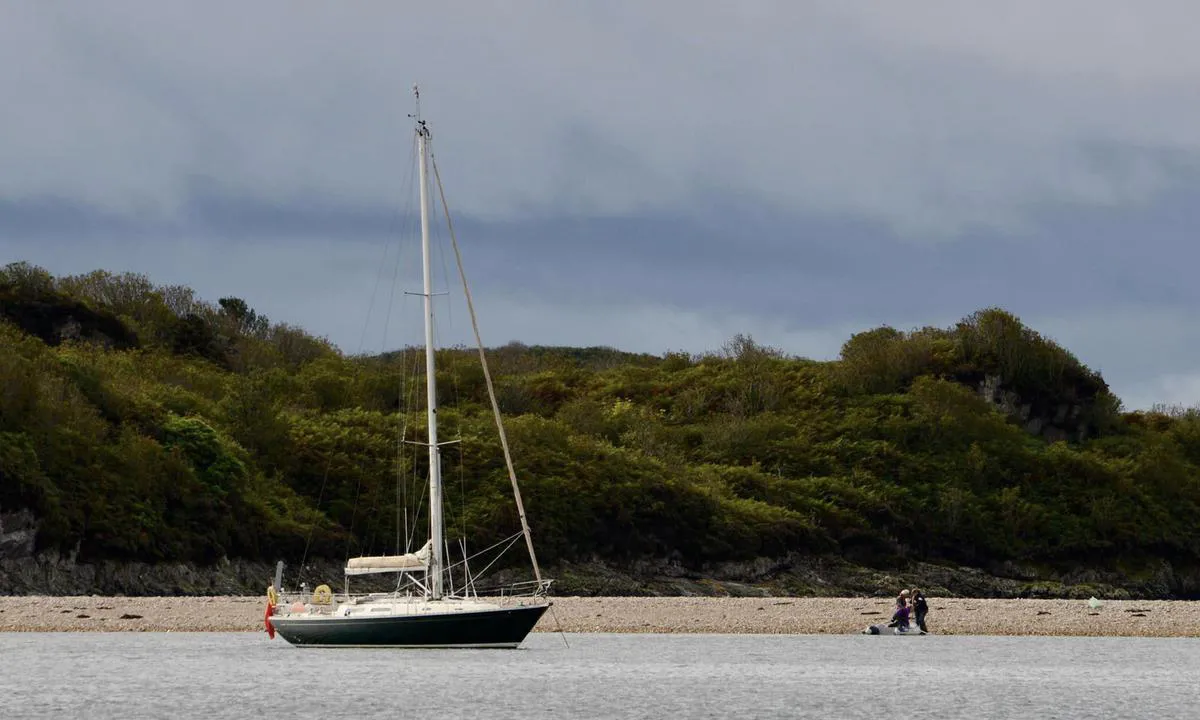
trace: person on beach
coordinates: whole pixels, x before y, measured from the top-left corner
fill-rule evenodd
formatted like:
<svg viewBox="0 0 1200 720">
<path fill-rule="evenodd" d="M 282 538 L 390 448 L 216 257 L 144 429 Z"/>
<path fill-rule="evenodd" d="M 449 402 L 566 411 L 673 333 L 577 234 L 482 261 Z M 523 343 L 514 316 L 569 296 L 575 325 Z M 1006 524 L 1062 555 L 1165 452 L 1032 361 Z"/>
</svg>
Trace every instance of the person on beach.
<svg viewBox="0 0 1200 720">
<path fill-rule="evenodd" d="M 928 611 L 928 605 L 927 600 L 922 591 L 918 588 L 914 588 L 911 595 L 912 608 L 915 618 L 915 622 L 920 631 L 924 633 L 928 632 L 925 621 Z"/>
<path fill-rule="evenodd" d="M 902 589 L 896 599 L 896 608 L 890 622 L 887 627 L 900 627 L 902 622 L 904 630 L 907 629 L 909 622 L 909 604 L 908 606 L 909 593 L 909 589 Z M 900 619 L 903 614 L 903 621 Z"/>
</svg>

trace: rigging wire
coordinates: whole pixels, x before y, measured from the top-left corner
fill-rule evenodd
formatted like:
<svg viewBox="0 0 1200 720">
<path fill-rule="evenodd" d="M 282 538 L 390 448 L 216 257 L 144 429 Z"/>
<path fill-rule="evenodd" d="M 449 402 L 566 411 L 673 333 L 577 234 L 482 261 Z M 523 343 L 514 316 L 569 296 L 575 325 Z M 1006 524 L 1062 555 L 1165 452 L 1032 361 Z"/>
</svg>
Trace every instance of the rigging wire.
<svg viewBox="0 0 1200 720">
<path fill-rule="evenodd" d="M 419 479 L 419 453 L 414 452 L 412 462 L 404 464 L 412 470 L 412 486 L 421 488 L 421 494 L 415 505 L 410 525 L 408 512 L 410 491 L 407 476 L 402 488 L 405 530 L 405 552 L 410 551 L 417 529 L 417 522 L 420 517 L 420 507 L 423 502 L 427 488 Z M 416 398 L 418 388 L 415 380 L 421 353 L 415 351 L 411 353 L 412 362 L 411 371 L 408 362 L 409 348 L 405 346 L 405 365 L 402 371 L 404 378 L 403 383 L 404 389 L 403 412 L 405 417 L 404 424 L 408 426 L 410 409 L 418 404 Z M 416 440 L 410 441 L 404 440 L 404 444 L 421 444 Z"/>
<path fill-rule="evenodd" d="M 404 254 L 402 244 L 397 242 L 397 251 L 393 268 L 380 343 L 380 362 L 386 370 L 387 364 L 386 355 L 388 348 L 387 344 L 399 275 Z M 407 180 L 403 186 L 402 196 L 407 199 L 400 217 L 406 221 L 398 229 L 397 236 L 402 237 L 412 228 L 412 207 L 413 201 L 411 189 L 415 183 L 416 170 L 415 166 L 416 142 L 414 137 L 409 148 L 409 172 Z M 395 532 L 396 537 L 395 544 L 399 553 L 400 525 L 400 504 L 399 499 L 400 477 L 399 473 L 396 478 L 397 496 L 396 510 L 397 514 Z M 398 462 L 403 462 L 402 442 L 406 429 L 406 422 L 398 439 Z M 372 531 L 367 547 L 374 547 L 375 531 Z M 402 295 L 402 310 L 407 295 Z M 397 228 L 389 228 L 389 235 Z M 378 492 L 372 494 L 379 500 Z"/>
<path fill-rule="evenodd" d="M 358 347 L 355 354 L 360 354 L 363 348 L 377 289 L 382 277 L 382 270 L 386 265 L 386 260 L 388 253 L 388 236 L 396 217 L 395 211 L 389 219 L 389 232 L 385 234 L 381 243 L 383 251 L 371 296 Z M 297 574 L 297 583 L 301 581 L 308 555 L 311 549 L 316 529 L 316 523 L 310 525 L 300 563 L 300 568 Z M 322 481 L 315 508 L 320 512 L 329 478 L 333 457 L 332 452 L 327 456 L 325 466 L 322 475 Z M 410 167 L 412 165 L 410 155 Z"/>
<path fill-rule="evenodd" d="M 395 546 L 397 553 L 408 552 L 411 548 L 411 538 L 409 530 L 409 518 L 407 506 L 408 488 L 407 483 L 405 447 L 409 422 L 409 385 L 411 376 L 408 370 L 409 343 L 404 343 L 401 347 L 398 363 L 400 370 L 400 382 L 397 388 L 397 413 L 399 417 L 396 456 Z M 412 160 L 417 151 L 417 141 L 414 135 L 411 146 L 409 184 L 406 196 L 411 207 L 412 197 L 411 187 L 415 184 L 416 164 Z M 411 235 L 417 221 L 409 214 L 410 224 L 402 230 L 401 236 L 406 237 Z M 409 293 L 403 293 L 401 301 L 401 317 L 405 317 Z M 398 261 L 393 276 L 393 294 L 398 280 L 400 265 Z M 403 536 L 405 544 L 401 546 Z"/>
<path fill-rule="evenodd" d="M 403 210 L 396 208 L 390 216 L 388 229 L 385 235 L 385 241 L 395 235 L 399 218 L 411 218 L 413 177 L 415 173 L 413 169 L 416 150 L 415 145 L 410 145 L 410 171 L 406 182 L 402 188 L 402 195 L 409 199 Z M 349 559 L 351 546 L 355 539 L 354 530 L 357 520 L 357 513 L 362 492 L 363 477 L 367 472 L 367 459 L 365 454 L 360 454 L 357 461 L 358 471 L 347 539 L 345 557 Z M 376 301 L 379 283 L 386 266 L 381 262 L 369 303 L 368 318 L 364 323 L 364 328 L 358 351 L 355 376 L 355 384 L 360 385 L 364 360 L 361 356 L 370 315 Z M 383 346 L 381 353 L 386 349 L 386 341 L 394 299 L 397 277 L 403 254 L 402 249 L 398 245 L 392 276 L 381 339 Z M 360 551 L 364 551 L 374 546 L 374 540 L 378 521 L 374 514 L 367 519 L 367 528 L 363 531 L 365 542 L 359 542 Z M 373 482 L 370 494 L 378 502 L 378 489 Z"/>
<path fill-rule="evenodd" d="M 565 647 L 570 648 L 570 646 L 568 642 L 564 631 L 555 610 L 554 604 L 550 602 L 549 608 L 554 619 L 557 631 L 563 642 Z"/>
<path fill-rule="evenodd" d="M 420 494 L 414 506 L 411 530 L 405 547 L 411 547 L 417 528 L 417 522 L 420 518 L 421 510 L 424 506 L 428 484 L 421 482 L 419 474 L 419 465 L 417 461 L 419 453 L 414 452 L 414 460 L 412 464 L 412 480 L 414 487 L 420 489 Z M 411 383 L 412 393 L 409 403 L 414 406 L 418 404 L 417 397 L 419 393 L 418 385 L 415 381 Z M 412 357 L 412 377 L 415 378 L 417 374 L 417 366 L 420 360 L 420 354 L 414 350 Z"/>
<path fill-rule="evenodd" d="M 458 473 L 460 480 L 460 505 L 457 520 L 462 538 L 466 539 L 466 526 L 465 522 L 466 502 L 465 472 L 463 464 L 463 438 L 462 431 L 464 416 L 462 410 L 457 363 L 450 369 L 449 362 L 439 362 L 437 366 L 448 372 L 453 384 L 453 413 L 439 414 L 440 418 L 447 423 L 452 417 L 455 421 L 456 441 L 459 449 Z M 444 347 L 442 343 L 442 332 L 439 324 L 434 325 L 435 348 L 443 348 L 442 358 L 445 360 L 452 355 L 452 349 Z M 439 410 L 443 409 L 439 402 Z"/>
<path fill-rule="evenodd" d="M 448 289 L 450 285 L 442 228 L 440 224 L 435 224 L 430 228 L 437 241 L 433 244 L 439 260 L 442 272 L 443 286 Z M 453 328 L 453 304 L 450 300 L 450 296 L 447 291 L 446 314 L 446 324 L 448 330 Z M 427 180 L 429 195 L 436 202 L 436 197 L 433 193 L 434 187 L 434 180 L 431 175 Z M 429 151 L 431 163 L 434 155 L 434 142 L 431 136 L 427 140 L 427 146 Z"/>
<path fill-rule="evenodd" d="M 408 413 L 406 409 L 407 393 L 407 378 L 405 356 L 402 354 L 399 364 L 401 368 L 401 382 L 398 388 L 397 409 L 398 420 L 397 425 L 398 435 L 396 439 L 397 444 L 396 449 L 397 458 L 396 467 L 395 531 L 396 537 L 395 542 L 396 554 L 401 553 L 401 524 L 403 515 L 404 537 L 408 536 L 407 491 L 404 448 L 408 425 Z M 401 352 L 407 354 L 407 345 Z"/>
<path fill-rule="evenodd" d="M 355 355 L 360 354 L 365 346 L 367 332 L 374 307 L 377 293 L 387 265 L 386 261 L 397 219 L 400 215 L 398 208 L 394 208 L 389 218 L 388 228 L 382 238 L 383 254 L 377 266 L 376 279 L 369 299 L 368 308 L 360 336 L 360 340 Z M 408 197 L 409 205 L 405 207 L 405 216 L 409 216 L 411 212 L 411 188 L 414 183 L 413 176 L 415 172 L 415 140 L 414 145 L 410 145 L 409 163 L 410 171 L 407 183 L 402 189 L 404 196 Z M 397 246 L 397 265 L 399 262 L 400 248 Z M 391 297 L 389 303 L 388 310 L 390 315 Z M 386 337 L 387 320 L 384 331 Z M 395 279 L 393 275 L 393 291 Z"/>
<path fill-rule="evenodd" d="M 466 303 L 477 345 L 485 380 L 502 449 L 529 555 L 539 587 L 543 585 L 542 578 L 525 512 L 506 434 L 504 428 L 477 320 L 471 295 L 444 192 L 436 159 L 431 151 L 431 162 L 443 208 L 460 278 L 462 282 Z"/>
<path fill-rule="evenodd" d="M 467 535 L 466 518 L 466 498 L 467 494 L 465 478 L 465 453 L 463 433 L 463 427 L 465 423 L 465 414 L 461 409 L 461 397 L 457 371 L 452 376 L 454 384 L 454 390 L 456 407 L 460 408 L 458 414 L 457 438 L 459 453 L 459 469 L 461 509 L 460 514 L 461 531 L 464 543 Z"/>
<path fill-rule="evenodd" d="M 455 422 L 456 440 L 460 454 L 458 468 L 460 479 L 460 508 L 457 519 L 462 539 L 466 537 L 466 526 L 465 522 L 466 500 L 465 472 L 463 465 L 463 438 L 462 431 L 464 416 L 462 410 L 456 362 L 454 368 L 450 368 L 448 362 L 439 362 L 438 366 L 448 371 L 453 384 L 454 412 L 443 414 L 439 413 L 439 417 L 448 424 L 449 420 L 453 418 Z M 443 347 L 441 340 L 442 336 L 440 326 L 434 325 L 435 347 Z M 452 353 L 451 349 L 445 348 L 442 356 L 444 360 Z M 439 410 L 443 409 L 439 402 Z"/>
<path fill-rule="evenodd" d="M 459 454 L 458 471 L 460 483 L 460 504 L 459 521 L 461 536 L 465 540 L 467 536 L 466 517 L 465 446 L 463 438 L 463 429 L 465 414 L 462 409 L 462 401 L 458 371 L 450 372 L 453 384 L 454 404 L 457 411 L 457 438 Z M 450 287 L 444 242 L 437 245 L 442 268 L 444 287 Z M 453 317 L 452 312 L 453 304 L 447 292 L 447 330 L 453 330 Z M 437 179 L 439 193 L 435 201 L 440 200 L 444 214 L 449 218 L 449 211 L 445 204 L 444 193 L 440 192 L 440 179 Z M 430 149 L 431 162 L 434 154 L 431 142 Z M 456 360 L 455 370 L 460 366 Z M 430 186 L 430 196 L 434 188 Z"/>
<path fill-rule="evenodd" d="M 297 584 L 301 583 L 308 555 L 316 529 L 315 523 L 310 526 L 297 575 Z M 330 469 L 332 462 L 332 451 L 327 457 L 326 463 L 323 474 L 322 481 L 317 500 L 316 507 L 318 511 L 322 504 L 325 490 L 328 482 Z"/>
</svg>

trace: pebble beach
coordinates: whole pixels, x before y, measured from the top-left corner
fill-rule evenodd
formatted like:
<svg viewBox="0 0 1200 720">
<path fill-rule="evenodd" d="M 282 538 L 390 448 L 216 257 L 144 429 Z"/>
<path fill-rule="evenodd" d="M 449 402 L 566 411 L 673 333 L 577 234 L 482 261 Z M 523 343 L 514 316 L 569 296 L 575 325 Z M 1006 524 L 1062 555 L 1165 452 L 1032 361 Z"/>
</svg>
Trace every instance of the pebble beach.
<svg viewBox="0 0 1200 720">
<path fill-rule="evenodd" d="M 861 632 L 867 625 L 888 622 L 894 602 L 889 598 L 708 597 L 555 597 L 552 606 L 534 630 L 542 632 L 801 634 L 844 634 Z M 1084 600 L 930 598 L 929 629 L 937 635 L 1200 637 L 1200 601 L 1104 601 L 1095 609 Z M 0 598 L 0 632 L 124 632 L 263 632 L 264 597 L 188 597 L 4 596 Z"/>
</svg>

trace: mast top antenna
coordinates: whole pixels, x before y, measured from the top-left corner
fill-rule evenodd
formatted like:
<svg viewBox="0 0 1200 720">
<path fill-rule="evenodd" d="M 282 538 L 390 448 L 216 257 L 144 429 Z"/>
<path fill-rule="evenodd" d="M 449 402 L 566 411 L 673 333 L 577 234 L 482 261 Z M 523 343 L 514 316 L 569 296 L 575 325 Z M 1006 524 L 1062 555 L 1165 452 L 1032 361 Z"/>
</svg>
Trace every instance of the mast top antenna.
<svg viewBox="0 0 1200 720">
<path fill-rule="evenodd" d="M 429 136 L 429 132 L 425 122 L 421 117 L 420 106 L 420 92 L 418 84 L 413 84 L 412 90 L 415 100 L 415 112 L 408 116 L 416 120 L 418 131 L 422 134 Z"/>
</svg>

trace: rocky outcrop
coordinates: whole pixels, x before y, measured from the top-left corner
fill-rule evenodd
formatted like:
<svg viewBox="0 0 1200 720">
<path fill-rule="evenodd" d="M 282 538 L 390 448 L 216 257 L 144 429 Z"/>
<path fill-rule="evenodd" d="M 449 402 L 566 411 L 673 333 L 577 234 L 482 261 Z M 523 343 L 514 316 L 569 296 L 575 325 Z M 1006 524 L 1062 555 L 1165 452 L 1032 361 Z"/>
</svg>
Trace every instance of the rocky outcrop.
<svg viewBox="0 0 1200 720">
<path fill-rule="evenodd" d="M 608 596 L 893 596 L 898 589 L 916 586 L 941 597 L 1044 598 L 1183 599 L 1200 599 L 1200 570 L 1175 567 L 1163 560 L 1138 578 L 1092 569 L 1060 573 L 1008 566 L 985 569 L 914 562 L 895 568 L 865 568 L 837 558 L 793 554 L 780 558 L 764 558 L 688 571 L 669 561 L 644 560 L 633 564 L 567 563 L 543 569 L 546 577 L 555 578 L 555 595 Z M 131 562 L 80 563 L 67 556 L 41 554 L 33 556 L 0 558 L 0 595 L 89 595 L 164 596 L 260 595 L 274 576 L 274 563 L 230 559 L 210 568 L 180 563 L 151 564 Z M 341 587 L 342 563 L 323 559 L 307 564 L 299 577 L 294 566 L 285 570 L 285 586 L 294 587 L 303 580 L 310 588 L 322 582 Z M 357 577 L 352 587 L 358 591 L 387 591 L 395 580 L 381 576 L 374 581 Z M 528 571 L 501 571 L 488 578 L 487 585 L 501 585 L 530 579 Z"/>
<path fill-rule="evenodd" d="M 31 511 L 23 509 L 15 512 L 7 513 L 0 512 L 0 560 L 9 559 L 29 558 L 34 555 L 37 527 L 37 523 Z"/>
<path fill-rule="evenodd" d="M 41 553 L 34 556 L 15 558 L 0 558 L 0 594 L 91 595 L 164 596 L 187 595 L 255 595 L 263 593 L 274 576 L 274 563 L 257 561 L 229 560 L 207 568 L 187 563 L 153 563 L 105 561 L 95 563 L 77 562 L 74 558 L 54 553 Z M 307 564 L 304 576 L 308 585 L 339 581 L 342 575 L 340 562 L 321 561 Z M 290 568 L 285 571 L 285 579 L 291 586 L 297 583 L 295 571 Z"/>
<path fill-rule="evenodd" d="M 556 593 L 566 595 L 766 596 L 771 595 L 823 597 L 870 596 L 894 596 L 899 589 L 917 587 L 942 597 L 1011 598 L 1086 598 L 1094 596 L 1118 599 L 1200 599 L 1200 569 L 1187 569 L 1162 561 L 1135 579 L 1117 572 L 1091 569 L 1060 572 L 1019 567 L 1009 563 L 988 569 L 914 562 L 888 568 L 863 567 L 835 557 L 792 554 L 779 558 L 762 558 L 740 563 L 725 563 L 689 572 L 668 561 L 643 561 L 622 566 L 596 561 L 581 564 L 565 563 L 545 573 L 556 578 Z"/>
<path fill-rule="evenodd" d="M 1084 405 L 1080 403 L 1061 403 L 1043 406 L 1024 399 L 1015 391 L 1007 388 L 1000 375 L 987 374 L 977 383 L 977 390 L 981 396 L 999 410 L 1020 423 L 1029 434 L 1042 437 L 1050 442 L 1061 441 L 1081 442 L 1090 435 L 1091 430 L 1084 418 Z"/>
<path fill-rule="evenodd" d="M 187 563 L 151 563 L 109 560 L 92 563 L 78 561 L 73 553 L 36 552 L 37 521 L 29 509 L 0 514 L 0 594 L 9 595 L 43 594 L 48 595 L 119 595 L 142 596 L 181 595 L 255 595 L 263 592 L 274 576 L 276 564 L 264 561 L 226 560 L 210 568 Z M 310 586 L 342 578 L 341 563 L 322 560 L 305 564 L 303 575 Z M 294 568 L 288 568 L 287 580 L 294 584 L 298 582 Z"/>
<path fill-rule="evenodd" d="M 597 558 L 585 563 L 565 563 L 544 569 L 544 575 L 555 579 L 554 592 L 560 595 L 605 596 L 746 596 L 791 595 L 828 597 L 893 595 L 900 588 L 917 586 L 942 597 L 1043 598 L 1200 598 L 1200 569 L 1175 566 L 1163 559 L 1146 565 L 1138 577 L 1090 568 L 1061 573 L 1007 562 L 985 569 L 911 562 L 900 567 L 876 568 L 860 566 L 837 557 L 792 553 L 781 557 L 719 563 L 693 571 L 670 559 L 645 559 L 628 563 L 609 563 Z M 28 510 L 0 514 L 0 595 L 214 596 L 262 594 L 275 575 L 274 562 L 227 559 L 213 566 L 199 566 L 188 563 L 151 563 L 120 561 L 80 562 L 72 555 L 35 552 L 36 519 Z M 342 562 L 324 559 L 285 568 L 285 586 L 328 584 L 341 586 Z M 391 590 L 393 578 L 365 576 L 354 580 L 354 590 L 375 592 Z M 528 571 L 501 570 L 480 583 L 499 586 L 530 579 Z"/>
<path fill-rule="evenodd" d="M 137 335 L 118 318 L 108 311 L 93 309 L 76 300 L 51 294 L 35 298 L 19 296 L 10 290 L 0 289 L 0 320 L 8 320 L 27 333 L 39 337 L 48 345 L 57 345 L 65 341 L 87 341 L 112 349 L 126 349 L 140 347 Z"/>
</svg>

